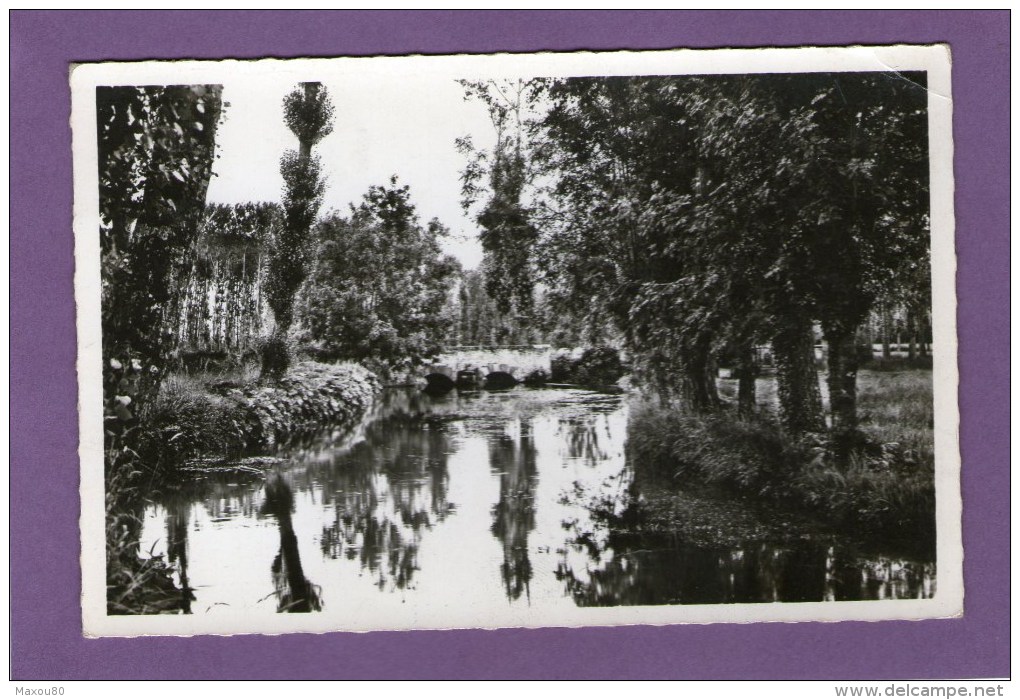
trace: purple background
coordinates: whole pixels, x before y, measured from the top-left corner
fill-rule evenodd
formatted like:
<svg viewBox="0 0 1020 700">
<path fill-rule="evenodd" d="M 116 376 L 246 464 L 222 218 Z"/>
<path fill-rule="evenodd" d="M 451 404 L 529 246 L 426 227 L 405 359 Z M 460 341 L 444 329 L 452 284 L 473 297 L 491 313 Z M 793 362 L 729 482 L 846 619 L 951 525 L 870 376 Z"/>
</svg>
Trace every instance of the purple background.
<svg viewBox="0 0 1020 700">
<path fill-rule="evenodd" d="M 1009 675 L 1009 233 L 1009 13 L 997 12 L 309 12 L 13 12 L 11 18 L 11 673 L 14 679 L 103 678 L 889 678 L 1004 676 Z M 81 635 L 73 249 L 68 67 L 70 61 L 560 50 L 790 45 L 883 44 L 948 42 L 952 46 L 958 254 L 966 610 L 963 619 L 920 622 L 816 623 L 308 635 L 85 640 Z"/>
</svg>

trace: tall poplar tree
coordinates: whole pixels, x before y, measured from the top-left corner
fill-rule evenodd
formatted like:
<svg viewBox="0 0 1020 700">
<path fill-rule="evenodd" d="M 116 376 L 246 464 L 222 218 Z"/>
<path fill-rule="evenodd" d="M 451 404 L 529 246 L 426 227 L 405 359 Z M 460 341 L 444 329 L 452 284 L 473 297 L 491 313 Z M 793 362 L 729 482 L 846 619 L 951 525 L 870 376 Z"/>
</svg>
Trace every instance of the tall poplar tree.
<svg viewBox="0 0 1020 700">
<path fill-rule="evenodd" d="M 264 344 L 262 370 L 264 376 L 278 378 L 286 372 L 291 360 L 287 335 L 292 323 L 295 296 L 308 274 L 313 246 L 312 233 L 325 188 L 319 157 L 312 154 L 312 147 L 332 132 L 334 109 L 328 93 L 318 82 L 303 83 L 284 98 L 284 113 L 286 124 L 299 141 L 299 150 L 287 150 L 281 159 L 280 170 L 284 180 L 283 206 L 285 223 L 277 233 L 270 252 L 266 288 L 267 301 L 274 314 L 275 328 L 273 336 Z"/>
<path fill-rule="evenodd" d="M 524 317 L 530 316 L 534 302 L 535 270 L 534 251 L 539 235 L 525 198 L 525 191 L 533 179 L 530 163 L 531 153 L 527 115 L 530 102 L 538 88 L 538 83 L 519 80 L 489 80 L 479 82 L 461 81 L 467 99 L 480 101 L 488 111 L 496 139 L 491 151 L 477 151 L 469 138 L 458 139 L 457 146 L 470 160 L 462 175 L 464 208 L 467 212 L 481 200 L 475 219 L 481 229 L 480 238 L 484 255 L 483 266 L 486 276 L 486 290 L 502 314 L 515 313 Z"/>
</svg>

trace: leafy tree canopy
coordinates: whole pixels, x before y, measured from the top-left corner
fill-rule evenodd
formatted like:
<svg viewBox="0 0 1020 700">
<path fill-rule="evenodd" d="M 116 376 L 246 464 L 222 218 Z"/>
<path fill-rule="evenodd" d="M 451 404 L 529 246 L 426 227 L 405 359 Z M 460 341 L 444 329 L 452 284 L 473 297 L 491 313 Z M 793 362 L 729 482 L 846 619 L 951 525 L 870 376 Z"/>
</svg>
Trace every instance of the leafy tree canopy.
<svg viewBox="0 0 1020 700">
<path fill-rule="evenodd" d="M 408 187 L 399 185 L 395 177 L 386 185 L 370 187 L 357 207 L 352 205 L 349 216 L 332 213 L 319 224 L 317 263 L 304 295 L 305 321 L 314 342 L 330 357 L 366 362 L 382 370 L 408 361 L 418 362 L 437 352 L 456 320 L 451 316 L 451 294 L 459 263 L 441 251 L 441 241 L 449 232 L 437 219 L 421 225 Z"/>
</svg>

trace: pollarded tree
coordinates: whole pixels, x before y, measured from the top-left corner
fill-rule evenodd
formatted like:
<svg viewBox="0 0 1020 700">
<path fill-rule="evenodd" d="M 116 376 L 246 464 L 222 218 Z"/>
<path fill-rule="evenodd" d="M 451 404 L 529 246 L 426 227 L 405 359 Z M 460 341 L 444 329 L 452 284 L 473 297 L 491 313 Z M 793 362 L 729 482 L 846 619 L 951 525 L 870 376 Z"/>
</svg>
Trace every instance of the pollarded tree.
<svg viewBox="0 0 1020 700">
<path fill-rule="evenodd" d="M 923 260 L 927 244 L 927 177 L 925 92 L 921 84 L 897 75 L 873 74 L 817 74 L 809 76 L 774 76 L 758 78 L 750 109 L 745 108 L 732 122 L 746 125 L 746 112 L 771 112 L 778 119 L 762 141 L 772 149 L 773 175 L 760 180 L 755 200 L 762 203 L 759 216 L 773 227 L 763 235 L 771 251 L 764 256 L 771 262 L 766 274 L 777 329 L 784 328 L 784 319 L 809 318 L 820 323 L 828 348 L 828 379 L 833 427 L 852 428 L 856 425 L 856 331 L 906 262 Z M 799 332 L 803 355 L 809 352 L 806 332 Z M 805 383 L 809 381 L 806 361 L 800 361 Z M 747 191 L 737 195 L 747 201 Z"/>
<path fill-rule="evenodd" d="M 813 255 L 817 268 L 817 312 L 828 347 L 828 379 L 834 428 L 856 428 L 857 330 L 886 290 L 911 277 L 910 272 L 924 270 L 928 251 L 927 93 L 924 86 L 924 75 L 859 74 L 832 77 L 830 85 L 811 96 L 823 154 L 815 154 L 812 186 L 818 199 L 807 215 L 817 215 Z"/>
<path fill-rule="evenodd" d="M 914 261 L 923 261 L 927 243 L 927 183 L 925 90 L 915 80 L 873 73 L 749 77 L 738 80 L 739 90 L 714 101 L 712 127 L 700 133 L 706 160 L 716 165 L 708 184 L 713 195 L 708 205 L 725 219 L 729 211 L 733 244 L 758 252 L 733 268 L 757 284 L 767 314 L 778 370 L 781 407 L 786 425 L 793 432 L 824 429 L 813 361 L 812 322 L 820 323 L 829 348 L 828 378 L 834 427 L 853 427 L 856 422 L 856 331 L 883 292 Z"/>
<path fill-rule="evenodd" d="M 263 375 L 278 378 L 285 373 L 290 363 L 287 336 L 293 320 L 293 306 L 296 293 L 308 275 L 312 250 L 314 246 L 312 233 L 325 188 L 319 158 L 312 155 L 312 147 L 332 132 L 333 106 L 327 91 L 318 83 L 309 82 L 291 92 L 283 101 L 286 124 L 299 140 L 299 149 L 286 151 L 281 160 L 280 170 L 284 180 L 283 206 L 284 222 L 276 236 L 270 253 L 266 286 L 267 301 L 273 312 L 276 325 L 274 335 L 266 342 L 263 352 Z"/>
<path fill-rule="evenodd" d="M 791 434 L 822 431 L 825 426 L 817 375 L 814 364 L 813 299 L 803 289 L 815 279 L 813 262 L 807 252 L 814 234 L 801 225 L 802 192 L 788 183 L 801 177 L 810 164 L 810 121 L 806 115 L 795 112 L 785 102 L 804 76 L 720 76 L 706 80 L 706 96 L 695 107 L 697 159 L 703 166 L 698 198 L 685 213 L 684 230 L 700 232 L 692 240 L 699 252 L 689 248 L 695 259 L 708 259 L 700 265 L 695 277 L 713 283 L 715 307 L 727 318 L 725 335 L 737 349 L 745 393 L 740 399 L 746 413 L 751 384 L 747 367 L 750 345 L 760 342 L 770 342 L 776 366 L 780 419 Z"/>
<path fill-rule="evenodd" d="M 735 347 L 745 367 L 753 344 L 771 342 L 777 366 L 781 420 L 791 433 L 821 431 L 825 426 L 814 358 L 813 324 L 820 323 L 829 342 L 834 425 L 854 425 L 853 331 L 893 279 L 907 276 L 904 260 L 923 261 L 927 237 L 927 198 L 923 94 L 914 81 L 873 74 L 642 78 L 590 78 L 553 81 L 547 92 L 551 108 L 542 125 L 547 142 L 542 157 L 553 185 L 539 258 L 549 284 L 590 314 L 614 322 L 623 333 L 641 367 L 658 379 L 659 392 L 676 391 L 693 410 L 711 409 L 715 402 L 712 357 L 726 346 Z M 745 411 L 753 404 L 752 377 L 743 372 L 741 403 Z"/>
</svg>

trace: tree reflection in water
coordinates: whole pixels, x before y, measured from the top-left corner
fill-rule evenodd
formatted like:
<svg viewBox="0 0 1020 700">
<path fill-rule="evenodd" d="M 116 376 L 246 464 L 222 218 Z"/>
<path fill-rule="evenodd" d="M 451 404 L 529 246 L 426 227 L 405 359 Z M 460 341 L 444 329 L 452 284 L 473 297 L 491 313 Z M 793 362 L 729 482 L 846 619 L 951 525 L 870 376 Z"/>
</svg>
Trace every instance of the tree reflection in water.
<svg viewBox="0 0 1020 700">
<path fill-rule="evenodd" d="M 935 595 L 936 563 L 881 556 L 856 556 L 852 548 L 839 548 L 830 548 L 827 554 L 826 567 L 825 600 L 899 599 L 930 598 Z"/>
<path fill-rule="evenodd" d="M 563 437 L 567 458 L 580 460 L 588 466 L 595 466 L 609 458 L 609 454 L 600 441 L 600 432 L 604 432 L 610 445 L 612 438 L 605 415 L 593 414 L 582 416 L 569 416 L 558 420 L 558 433 Z"/>
<path fill-rule="evenodd" d="M 392 413 L 367 425 L 365 439 L 308 475 L 310 488 L 320 494 L 324 506 L 333 505 L 334 521 L 322 528 L 320 543 L 323 554 L 331 558 L 358 559 L 364 569 L 376 576 L 376 584 L 381 591 L 389 585 L 401 590 L 412 586 L 414 572 L 418 570 L 418 549 L 423 532 L 444 520 L 454 507 L 448 500 L 447 453 L 451 451 L 444 419 L 427 413 L 418 396 L 401 394 L 405 405 L 387 407 Z"/>
<path fill-rule="evenodd" d="M 878 599 L 929 597 L 935 594 L 935 566 L 930 553 L 907 554 L 845 538 L 787 516 L 694 492 L 671 494 L 671 510 L 657 521 L 646 507 L 656 484 L 640 483 L 624 449 L 627 409 L 619 397 L 575 390 L 521 389 L 504 392 L 462 392 L 433 399 L 413 391 L 390 391 L 362 423 L 278 450 L 281 471 L 266 482 L 262 473 L 225 469 L 199 475 L 162 494 L 144 518 L 144 547 L 131 549 L 131 567 L 143 551 L 164 552 L 177 573 L 165 576 L 164 610 L 209 611 L 216 605 L 251 605 L 264 595 L 265 563 L 270 560 L 278 611 L 321 610 L 319 588 L 304 577 L 308 572 L 324 586 L 338 586 L 329 614 L 343 613 L 350 592 L 374 586 L 409 603 L 417 597 L 399 593 L 415 587 L 427 566 L 427 576 L 440 582 L 464 564 L 466 543 L 484 542 L 476 556 L 483 562 L 489 550 L 498 558 L 478 573 L 478 592 L 490 603 L 530 604 L 534 596 L 551 595 L 567 606 L 597 606 Z M 206 560 L 235 528 L 251 528 L 253 518 L 269 515 L 275 526 L 243 532 L 245 540 L 266 547 L 259 563 L 233 558 L 228 570 Z M 299 558 L 296 530 L 331 563 Z M 450 497 L 486 499 L 468 504 L 457 518 Z M 464 496 L 452 496 L 451 479 Z M 362 576 L 359 587 L 349 575 Z M 427 533 L 445 521 L 433 537 Z"/>
<path fill-rule="evenodd" d="M 191 614 L 191 603 L 194 599 L 194 594 L 189 584 L 188 577 L 188 526 L 191 514 L 191 501 L 187 499 L 177 499 L 173 506 L 166 509 L 167 531 L 167 560 L 176 567 L 179 577 L 181 593 L 181 611 L 185 614 Z"/>
<path fill-rule="evenodd" d="M 695 546 L 665 534 L 611 535 L 606 548 L 578 565 L 568 549 L 556 572 L 577 605 L 588 606 L 794 602 L 896 598 L 927 598 L 934 594 L 935 566 L 906 560 L 872 559 L 855 554 L 852 547 L 842 548 L 813 543 L 775 546 L 756 542 L 740 548 L 715 548 Z M 591 546 L 591 541 L 572 545 L 574 554 Z"/>
<path fill-rule="evenodd" d="M 305 578 L 291 516 L 294 509 L 294 497 L 290 485 L 277 473 L 268 480 L 265 489 L 265 500 L 262 507 L 263 514 L 275 517 L 280 527 L 280 549 L 271 566 L 271 573 L 278 602 L 277 611 L 291 613 L 319 611 L 322 606 L 318 587 Z"/>
<path fill-rule="evenodd" d="M 184 481 L 157 494 L 156 502 L 163 512 L 165 519 L 167 561 L 174 566 L 179 584 L 176 588 L 175 596 L 177 600 L 175 607 L 185 614 L 192 613 L 191 605 L 195 598 L 194 588 L 190 586 L 189 571 L 189 528 L 192 522 L 194 508 L 200 504 L 207 511 L 212 522 L 227 522 L 238 516 L 256 516 L 258 511 L 259 478 L 250 473 L 225 472 L 205 474 L 201 477 Z"/>
<path fill-rule="evenodd" d="M 499 501 L 493 508 L 493 524 L 490 531 L 501 541 L 503 552 L 501 574 L 507 596 L 511 601 L 519 599 L 529 588 L 532 572 L 528 549 L 528 533 L 535 528 L 534 490 L 537 478 L 536 448 L 530 419 L 520 419 L 519 424 L 519 435 L 515 438 L 504 433 L 489 440 L 490 469 L 500 477 Z"/>
</svg>

